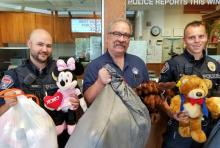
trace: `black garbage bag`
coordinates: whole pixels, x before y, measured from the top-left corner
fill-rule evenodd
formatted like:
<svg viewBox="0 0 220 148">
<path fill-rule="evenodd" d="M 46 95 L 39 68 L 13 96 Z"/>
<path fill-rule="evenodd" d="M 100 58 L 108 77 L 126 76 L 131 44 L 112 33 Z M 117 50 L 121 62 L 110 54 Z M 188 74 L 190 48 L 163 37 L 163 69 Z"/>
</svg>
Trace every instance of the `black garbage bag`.
<svg viewBox="0 0 220 148">
<path fill-rule="evenodd" d="M 87 110 L 81 118 L 78 123 L 73 133 L 70 137 L 67 143 L 66 148 L 128 148 L 144 148 L 148 138 L 150 130 L 151 125 L 149 113 L 147 109 L 140 99 L 132 89 L 127 84 L 123 82 L 122 77 L 117 74 L 108 64 L 104 67 L 110 72 L 112 76 L 112 80 L 111 84 L 106 85 L 102 92 L 98 95 L 92 104 Z"/>
</svg>

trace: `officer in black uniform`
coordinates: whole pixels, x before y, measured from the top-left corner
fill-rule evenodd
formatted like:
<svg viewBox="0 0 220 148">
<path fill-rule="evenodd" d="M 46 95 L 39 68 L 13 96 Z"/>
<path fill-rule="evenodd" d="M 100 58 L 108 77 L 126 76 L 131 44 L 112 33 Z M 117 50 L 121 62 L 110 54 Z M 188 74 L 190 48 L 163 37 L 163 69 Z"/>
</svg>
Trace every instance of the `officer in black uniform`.
<svg viewBox="0 0 220 148">
<path fill-rule="evenodd" d="M 199 21 L 194 21 L 186 25 L 184 32 L 184 42 L 186 46 L 182 54 L 174 57 L 167 61 L 161 71 L 160 77 L 159 81 L 164 82 L 169 82 L 173 81 L 177 82 L 183 74 L 188 75 L 192 75 L 194 74 L 199 76 L 205 78 L 212 80 L 213 84 L 213 88 L 210 92 L 210 96 L 217 96 L 220 92 L 219 88 L 220 72 L 220 66 L 218 62 L 205 54 L 205 49 L 207 41 L 207 34 L 204 25 Z M 164 139 L 162 147 L 165 148 L 198 148 L 202 147 L 202 144 L 197 143 L 190 138 L 184 138 L 179 135 L 178 130 L 178 123 L 175 119 L 171 118 L 168 122 L 167 130 L 164 135 Z M 207 137 L 214 125 L 214 121 L 206 118 L 202 123 L 203 129 L 206 133 Z M 187 115 L 181 117 L 176 120 L 185 120 Z"/>
<path fill-rule="evenodd" d="M 62 123 L 56 123 L 57 119 L 56 119 L 58 115 L 56 111 L 51 111 L 45 108 L 43 104 L 43 99 L 45 95 L 52 95 L 56 92 L 58 88 L 55 81 L 53 79 L 51 74 L 54 69 L 56 65 L 55 61 L 53 61 L 51 56 L 52 54 L 52 38 L 50 34 L 46 31 L 42 29 L 36 29 L 31 33 L 30 38 L 27 44 L 30 50 L 30 57 L 23 65 L 11 70 L 6 71 L 1 81 L 0 88 L 1 90 L 9 88 L 18 88 L 22 90 L 28 94 L 33 94 L 37 96 L 40 100 L 40 106 L 46 110 L 50 115 L 54 121 L 56 125 Z M 66 132 L 58 136 L 59 147 L 64 147 L 67 140 L 68 140 L 69 136 Z M 70 101 L 75 108 L 78 108 L 79 104 L 79 100 L 74 98 Z"/>
</svg>

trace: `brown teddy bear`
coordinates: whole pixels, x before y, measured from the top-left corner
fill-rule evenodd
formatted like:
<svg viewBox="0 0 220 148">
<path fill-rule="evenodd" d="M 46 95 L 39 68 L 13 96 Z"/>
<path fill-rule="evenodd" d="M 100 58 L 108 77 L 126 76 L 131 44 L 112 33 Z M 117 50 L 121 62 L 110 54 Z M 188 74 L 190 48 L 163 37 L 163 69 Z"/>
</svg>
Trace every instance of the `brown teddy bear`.
<svg viewBox="0 0 220 148">
<path fill-rule="evenodd" d="M 179 87 L 179 92 L 180 94 L 175 96 L 171 99 L 171 103 L 170 106 L 171 112 L 176 113 L 183 111 L 187 112 L 189 116 L 189 122 L 187 123 L 179 123 L 179 130 L 178 128 L 179 134 L 183 137 L 191 137 L 196 141 L 200 143 L 202 143 L 206 141 L 206 136 L 201 127 L 201 122 L 203 118 L 203 115 L 208 116 L 208 111 L 210 111 L 212 115 L 212 117 L 216 118 L 219 117 L 220 113 L 220 98 L 216 97 L 208 98 L 206 98 L 208 91 L 212 86 L 212 82 L 211 81 L 207 79 L 203 79 L 195 75 L 186 75 L 182 76 L 177 84 L 177 87 Z"/>
</svg>

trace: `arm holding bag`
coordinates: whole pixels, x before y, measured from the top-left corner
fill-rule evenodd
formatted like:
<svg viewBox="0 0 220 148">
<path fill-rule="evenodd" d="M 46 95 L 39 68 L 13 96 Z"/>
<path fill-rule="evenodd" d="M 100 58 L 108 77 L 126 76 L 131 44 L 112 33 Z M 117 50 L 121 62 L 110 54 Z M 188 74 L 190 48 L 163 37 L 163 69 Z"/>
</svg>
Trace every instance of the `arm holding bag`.
<svg viewBox="0 0 220 148">
<path fill-rule="evenodd" d="M 1 116 L 0 117 L 0 130 L 1 128 L 0 137 L 0 147 L 3 148 L 39 148 L 44 147 L 53 148 L 57 148 L 57 137 L 55 129 L 55 126 L 51 118 L 46 112 L 45 110 L 35 103 L 32 99 L 28 99 L 25 95 L 18 95 L 17 98 L 18 104 L 10 108 Z"/>
<path fill-rule="evenodd" d="M 75 147 L 82 148 L 142 148 L 145 146 L 149 133 L 151 125 L 149 114 L 147 109 L 140 99 L 132 89 L 122 81 L 122 78 L 116 74 L 114 70 L 108 65 L 106 65 L 112 76 L 112 80 L 111 84 L 106 85 L 102 92 L 100 93 L 78 122 L 74 131 L 67 143 L 66 148 L 71 148 Z"/>
</svg>

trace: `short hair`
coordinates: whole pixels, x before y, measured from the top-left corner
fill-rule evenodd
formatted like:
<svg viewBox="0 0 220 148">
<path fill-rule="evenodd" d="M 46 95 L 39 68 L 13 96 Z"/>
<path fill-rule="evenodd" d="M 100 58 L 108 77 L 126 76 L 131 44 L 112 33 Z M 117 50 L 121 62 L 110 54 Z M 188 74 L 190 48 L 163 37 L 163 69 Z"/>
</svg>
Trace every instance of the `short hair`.
<svg viewBox="0 0 220 148">
<path fill-rule="evenodd" d="M 123 22 L 127 24 L 128 25 L 130 30 L 130 34 L 134 33 L 133 32 L 132 25 L 130 21 L 126 19 L 122 18 L 118 18 L 120 19 L 117 19 L 111 22 L 109 28 L 108 32 L 111 32 L 112 30 L 112 26 L 117 23 L 119 22 Z"/>
<path fill-rule="evenodd" d="M 205 29 L 205 26 L 203 22 L 201 21 L 196 21 L 198 20 L 194 21 L 193 21 L 187 24 L 184 29 L 184 37 L 186 32 L 186 31 L 189 27 L 193 27 L 204 26 Z M 206 29 L 205 30 L 206 32 Z"/>
</svg>

